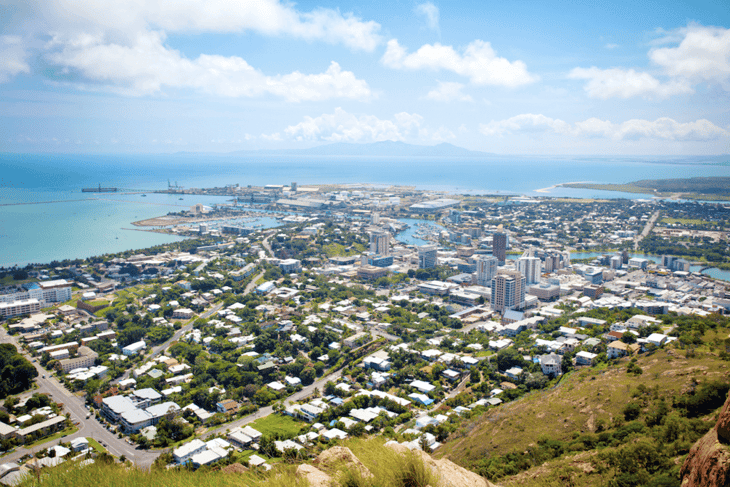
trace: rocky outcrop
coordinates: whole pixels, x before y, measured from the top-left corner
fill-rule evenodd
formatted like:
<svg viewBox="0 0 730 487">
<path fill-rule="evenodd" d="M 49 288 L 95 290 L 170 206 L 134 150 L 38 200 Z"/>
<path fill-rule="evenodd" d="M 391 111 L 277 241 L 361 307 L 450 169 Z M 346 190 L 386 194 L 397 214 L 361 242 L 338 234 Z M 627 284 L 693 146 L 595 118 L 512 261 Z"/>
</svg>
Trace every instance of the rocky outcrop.
<svg viewBox="0 0 730 487">
<path fill-rule="evenodd" d="M 298 466 L 296 473 L 296 478 L 306 480 L 306 484 L 310 487 L 333 487 L 334 483 L 331 477 L 325 473 L 313 466 L 304 464 Z"/>
<path fill-rule="evenodd" d="M 718 438 L 726 444 L 730 444 L 730 394 L 728 398 L 725 403 L 721 411 L 716 427 Z"/>
<path fill-rule="evenodd" d="M 313 462 L 313 465 L 303 464 L 298 466 L 296 470 L 296 477 L 311 487 L 338 487 L 342 485 L 352 485 L 350 474 L 355 473 L 355 478 L 359 477 L 368 483 L 368 479 L 377 480 L 368 469 L 348 447 L 336 446 L 322 452 Z M 409 455 L 415 455 L 431 473 L 434 481 L 429 487 L 497 487 L 480 476 L 457 465 L 447 459 L 434 459 L 426 453 L 418 449 L 410 450 L 407 446 L 391 441 L 385 446 L 394 451 L 394 454 Z M 394 471 L 393 475 L 397 476 L 399 472 Z M 403 485 L 411 485 L 409 482 Z"/>
<path fill-rule="evenodd" d="M 682 487 L 725 487 L 730 486 L 730 395 L 722 408 L 717 425 L 698 441 L 691 449 L 681 469 Z"/>
<path fill-rule="evenodd" d="M 418 449 L 412 450 L 405 446 L 394 441 L 389 441 L 386 446 L 401 454 L 406 454 L 411 451 L 420 457 L 426 467 L 430 469 L 438 483 L 435 487 L 496 487 L 495 485 L 475 473 L 465 469 L 445 458 L 436 460 L 426 453 Z"/>
<path fill-rule="evenodd" d="M 372 478 L 372 474 L 353 453 L 348 447 L 336 446 L 322 452 L 315 460 L 314 464 L 321 467 L 326 470 L 334 470 L 339 468 L 343 468 L 357 471 L 362 478 Z"/>
<path fill-rule="evenodd" d="M 248 472 L 249 469 L 243 465 L 239 463 L 234 463 L 227 466 L 222 469 L 222 472 L 230 474 L 242 474 Z"/>
</svg>

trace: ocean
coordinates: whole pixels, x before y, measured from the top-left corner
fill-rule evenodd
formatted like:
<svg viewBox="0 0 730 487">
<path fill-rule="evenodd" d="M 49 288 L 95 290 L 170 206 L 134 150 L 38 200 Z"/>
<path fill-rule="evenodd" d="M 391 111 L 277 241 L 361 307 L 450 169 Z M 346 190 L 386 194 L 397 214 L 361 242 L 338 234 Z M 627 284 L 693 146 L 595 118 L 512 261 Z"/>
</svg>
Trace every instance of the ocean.
<svg viewBox="0 0 730 487">
<path fill-rule="evenodd" d="M 466 194 L 492 193 L 548 196 L 638 198 L 642 195 L 551 187 L 560 183 L 578 181 L 605 183 L 624 183 L 642 179 L 675 178 L 703 176 L 730 176 L 730 168 L 723 157 L 680 158 L 634 157 L 531 157 L 485 156 L 481 158 L 437 158 L 338 156 L 227 156 L 205 155 L 54 155 L 0 154 L 0 267 L 48 262 L 141 248 L 174 241 L 177 237 L 135 230 L 131 222 L 185 209 L 197 203 L 210 205 L 229 201 L 223 197 L 184 195 L 182 202 L 177 195 L 147 193 L 146 197 L 108 193 L 82 193 L 81 188 L 101 185 L 133 190 L 149 191 L 166 189 L 169 181 L 188 188 L 222 186 L 229 184 L 254 185 L 297 183 L 301 185 L 333 183 L 345 184 L 406 185 L 421 189 Z"/>
</svg>

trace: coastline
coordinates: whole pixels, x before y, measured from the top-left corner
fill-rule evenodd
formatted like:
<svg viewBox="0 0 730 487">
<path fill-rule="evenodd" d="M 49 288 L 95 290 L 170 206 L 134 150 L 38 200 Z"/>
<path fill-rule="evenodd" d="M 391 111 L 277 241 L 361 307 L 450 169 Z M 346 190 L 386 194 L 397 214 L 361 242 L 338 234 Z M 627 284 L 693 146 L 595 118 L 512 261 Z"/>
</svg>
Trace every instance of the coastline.
<svg viewBox="0 0 730 487">
<path fill-rule="evenodd" d="M 573 184 L 590 184 L 590 181 L 573 181 L 571 182 L 566 182 L 558 183 L 554 185 L 544 188 L 539 189 L 535 189 L 534 192 L 539 193 L 549 193 L 550 191 L 559 187 L 564 187 L 564 185 Z"/>
</svg>

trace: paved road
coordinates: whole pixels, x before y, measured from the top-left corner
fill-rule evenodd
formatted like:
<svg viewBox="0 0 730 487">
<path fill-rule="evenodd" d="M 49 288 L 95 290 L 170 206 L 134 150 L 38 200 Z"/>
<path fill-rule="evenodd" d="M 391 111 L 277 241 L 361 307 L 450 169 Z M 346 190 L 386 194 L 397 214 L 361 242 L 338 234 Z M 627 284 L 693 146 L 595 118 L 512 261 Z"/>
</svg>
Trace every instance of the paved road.
<svg viewBox="0 0 730 487">
<path fill-rule="evenodd" d="M 660 214 L 658 209 L 651 217 L 638 237 L 636 237 L 634 244 L 634 251 L 639 250 L 639 245 L 642 240 L 649 235 Z"/>
<path fill-rule="evenodd" d="M 27 454 L 36 452 L 57 444 L 61 441 L 67 442 L 78 437 L 90 437 L 105 445 L 109 452 L 116 456 L 124 455 L 139 466 L 146 468 L 152 464 L 158 453 L 139 450 L 103 427 L 93 416 L 87 420 L 85 415 L 89 412 L 85 405 L 84 398 L 69 391 L 36 361 L 34 364 L 39 374 L 36 380 L 38 388 L 26 394 L 31 394 L 36 392 L 49 394 L 55 402 L 63 404 L 65 411 L 69 413 L 72 421 L 80 428 L 76 433 L 60 439 L 40 444 L 31 449 L 18 448 L 10 454 L 2 458 L 3 463 L 15 461 Z M 0 342 L 13 344 L 31 361 L 32 357 L 28 356 L 19 345 L 14 337 L 7 334 L 4 328 L 0 327 Z"/>
<path fill-rule="evenodd" d="M 149 361 L 165 350 L 172 344 L 177 341 L 186 333 L 192 329 L 194 321 L 200 318 L 207 319 L 223 307 L 223 303 L 218 303 L 208 310 L 199 316 L 195 316 L 186 322 L 186 323 L 180 330 L 176 331 L 172 337 L 165 342 L 157 346 L 153 347 L 148 355 L 146 355 L 146 360 Z M 123 375 L 112 381 L 112 383 L 116 384 L 123 380 L 127 380 L 132 372 L 132 369 L 126 371 Z"/>
<path fill-rule="evenodd" d="M 274 235 L 275 231 L 276 230 L 271 230 L 267 235 L 262 241 L 262 245 L 271 257 L 275 257 L 275 255 L 268 242 L 269 238 Z"/>
</svg>

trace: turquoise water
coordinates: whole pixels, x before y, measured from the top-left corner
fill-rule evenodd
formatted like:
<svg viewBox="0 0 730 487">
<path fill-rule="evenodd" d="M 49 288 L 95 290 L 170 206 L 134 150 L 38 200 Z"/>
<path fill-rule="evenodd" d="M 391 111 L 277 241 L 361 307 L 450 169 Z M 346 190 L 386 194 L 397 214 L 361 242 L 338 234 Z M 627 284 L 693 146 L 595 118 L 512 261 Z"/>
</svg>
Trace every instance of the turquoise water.
<svg viewBox="0 0 730 487">
<path fill-rule="evenodd" d="M 414 185 L 419 188 L 465 193 L 486 193 L 523 194 L 535 196 L 612 197 L 638 198 L 642 195 L 559 188 L 535 192 L 562 182 L 581 181 L 620 183 L 641 179 L 698 176 L 730 176 L 730 166 L 720 165 L 726 158 L 676 158 L 514 157 L 490 156 L 457 159 L 390 157 L 219 156 L 209 155 L 102 156 L 0 154 L 0 206 L 0 216 L 0 267 L 83 257 L 144 247 L 175 241 L 178 237 L 131 230 L 131 222 L 162 215 L 201 203 L 208 205 L 227 202 L 223 197 L 185 196 L 182 202 L 177 196 L 149 193 L 156 189 L 165 189 L 169 179 L 187 187 L 210 187 L 236 183 L 243 185 L 285 184 L 360 183 Z M 148 191 L 147 196 L 114 194 L 81 193 L 81 188 L 100 185 Z M 411 242 L 419 245 L 426 242 L 418 239 Z M 50 201 L 54 203 L 15 205 Z M 404 239 L 416 238 L 405 234 Z"/>
<path fill-rule="evenodd" d="M 410 226 L 395 236 L 396 240 L 405 244 L 419 246 L 434 243 L 420 238 L 414 235 L 418 232 L 418 227 L 417 225 L 426 223 L 429 226 L 444 229 L 444 227 L 435 223 L 417 219 L 404 218 L 397 220 Z"/>
</svg>

